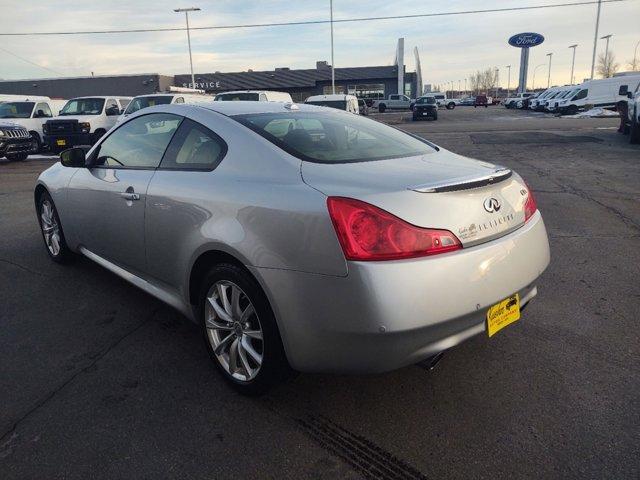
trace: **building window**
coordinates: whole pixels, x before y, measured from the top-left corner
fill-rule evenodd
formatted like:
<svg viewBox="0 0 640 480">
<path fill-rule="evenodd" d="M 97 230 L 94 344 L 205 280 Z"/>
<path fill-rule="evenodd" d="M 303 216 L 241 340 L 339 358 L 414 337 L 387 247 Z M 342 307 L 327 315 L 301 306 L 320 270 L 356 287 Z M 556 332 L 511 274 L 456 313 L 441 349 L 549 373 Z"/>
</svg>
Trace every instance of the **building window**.
<svg viewBox="0 0 640 480">
<path fill-rule="evenodd" d="M 333 94 L 333 90 L 331 85 L 329 85 L 323 87 L 323 93 L 324 95 L 328 95 Z M 344 94 L 345 92 L 345 87 L 341 85 L 336 85 L 335 88 L 335 94 Z"/>
<path fill-rule="evenodd" d="M 354 94 L 359 98 L 369 98 L 376 99 L 385 98 L 385 88 L 384 84 L 360 84 L 353 86 L 354 90 Z"/>
</svg>

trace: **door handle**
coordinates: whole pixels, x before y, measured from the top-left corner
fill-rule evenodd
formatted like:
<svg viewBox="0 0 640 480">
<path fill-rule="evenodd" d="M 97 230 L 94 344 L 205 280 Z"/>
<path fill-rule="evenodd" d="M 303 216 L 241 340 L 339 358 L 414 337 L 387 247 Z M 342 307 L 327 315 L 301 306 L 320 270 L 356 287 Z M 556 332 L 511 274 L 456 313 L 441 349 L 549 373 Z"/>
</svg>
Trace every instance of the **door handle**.
<svg viewBox="0 0 640 480">
<path fill-rule="evenodd" d="M 136 193 L 130 192 L 122 192 L 121 194 L 120 192 L 120 196 L 126 200 L 133 201 L 139 200 L 140 199 L 140 195 Z"/>
</svg>

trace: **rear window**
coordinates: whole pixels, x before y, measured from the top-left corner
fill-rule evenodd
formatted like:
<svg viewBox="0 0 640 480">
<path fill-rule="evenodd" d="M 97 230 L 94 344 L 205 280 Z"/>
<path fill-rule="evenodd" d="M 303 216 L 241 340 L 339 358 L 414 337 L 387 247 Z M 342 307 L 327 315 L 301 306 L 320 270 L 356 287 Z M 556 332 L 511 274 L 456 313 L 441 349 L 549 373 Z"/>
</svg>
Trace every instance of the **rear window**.
<svg viewBox="0 0 640 480">
<path fill-rule="evenodd" d="M 436 101 L 435 97 L 421 97 L 417 99 L 416 104 L 434 104 L 437 102 Z"/>
<path fill-rule="evenodd" d="M 327 112 L 299 112 L 293 112 L 238 115 L 231 117 L 253 130 L 277 146 L 302 160 L 323 163 L 340 163 L 369 161 L 429 154 L 436 150 L 427 142 L 384 124 L 356 115 Z"/>
</svg>

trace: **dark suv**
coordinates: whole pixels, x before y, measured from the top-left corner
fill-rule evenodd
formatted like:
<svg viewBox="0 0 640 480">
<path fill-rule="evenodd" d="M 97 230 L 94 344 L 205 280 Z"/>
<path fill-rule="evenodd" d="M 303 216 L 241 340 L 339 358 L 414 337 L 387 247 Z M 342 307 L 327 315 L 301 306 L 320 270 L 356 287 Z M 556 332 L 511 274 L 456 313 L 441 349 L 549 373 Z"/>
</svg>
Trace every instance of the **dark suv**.
<svg viewBox="0 0 640 480">
<path fill-rule="evenodd" d="M 27 129 L 22 126 L 9 122 L 0 120 L 0 159 L 4 156 L 10 161 L 18 161 L 25 160 L 29 154 L 33 154 L 37 152 L 38 148 L 37 142 L 31 135 Z"/>
<path fill-rule="evenodd" d="M 413 121 L 421 120 L 425 118 L 433 120 L 437 120 L 438 116 L 437 108 L 438 109 L 437 103 L 435 97 L 431 96 L 424 96 L 417 99 L 413 107 Z"/>
</svg>

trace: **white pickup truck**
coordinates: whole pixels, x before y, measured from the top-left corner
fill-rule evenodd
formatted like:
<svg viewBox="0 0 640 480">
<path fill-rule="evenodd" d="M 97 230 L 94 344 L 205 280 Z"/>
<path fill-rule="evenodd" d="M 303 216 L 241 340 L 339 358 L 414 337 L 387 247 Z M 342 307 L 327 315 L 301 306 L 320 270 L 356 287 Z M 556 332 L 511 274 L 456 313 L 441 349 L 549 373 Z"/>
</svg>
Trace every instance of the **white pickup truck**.
<svg viewBox="0 0 640 480">
<path fill-rule="evenodd" d="M 388 109 L 397 109 L 410 110 L 415 102 L 415 99 L 410 99 L 407 95 L 393 94 L 389 95 L 387 99 L 381 99 L 373 102 L 372 108 L 377 108 L 380 113 L 384 113 Z"/>
<path fill-rule="evenodd" d="M 518 103 L 527 98 L 535 94 L 531 92 L 524 92 L 522 93 L 517 93 L 513 96 L 505 98 L 501 103 L 507 108 L 516 108 Z"/>
</svg>

